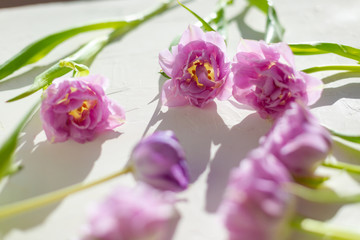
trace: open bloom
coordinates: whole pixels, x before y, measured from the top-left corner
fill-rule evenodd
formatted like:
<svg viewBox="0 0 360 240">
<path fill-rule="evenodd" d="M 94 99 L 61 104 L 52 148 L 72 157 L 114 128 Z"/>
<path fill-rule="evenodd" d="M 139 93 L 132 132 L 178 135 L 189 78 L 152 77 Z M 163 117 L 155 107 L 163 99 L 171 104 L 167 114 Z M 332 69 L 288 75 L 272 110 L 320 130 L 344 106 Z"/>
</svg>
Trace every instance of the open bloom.
<svg viewBox="0 0 360 240">
<path fill-rule="evenodd" d="M 224 40 L 220 34 L 216 32 L 204 32 L 198 27 L 191 25 L 187 29 L 183 34 L 178 45 L 173 47 L 171 51 L 167 50 L 163 50 L 159 55 L 159 62 L 163 70 L 171 79 L 165 82 L 162 89 L 162 103 L 167 106 L 171 107 L 189 104 L 199 107 L 203 107 L 216 97 L 221 100 L 224 100 L 231 96 L 231 89 L 232 81 L 229 74 L 230 70 L 230 64 L 225 57 L 226 47 Z"/>
<path fill-rule="evenodd" d="M 330 133 L 322 127 L 315 117 L 303 106 L 294 101 L 279 119 L 275 123 L 273 127 L 268 134 L 260 140 L 261 145 L 269 152 L 276 156 L 288 169 L 294 177 L 308 177 L 312 175 L 318 164 L 326 158 L 331 148 L 332 142 Z"/>
<path fill-rule="evenodd" d="M 233 96 L 239 102 L 250 106 L 256 110 L 262 118 L 268 118 L 275 119 L 287 108 L 289 103 L 297 99 L 308 105 L 314 104 L 320 97 L 322 90 L 322 81 L 295 69 L 294 60 L 291 50 L 285 43 L 280 43 L 268 45 L 262 41 L 242 40 L 238 47 L 238 51 L 235 57 L 232 66 L 232 70 L 234 77 Z"/>
<path fill-rule="evenodd" d="M 47 88 L 43 95 L 43 99 L 40 112 L 44 130 L 49 141 L 53 142 L 63 142 L 70 138 L 81 143 L 92 140 L 96 134 L 112 129 L 123 124 L 125 119 L 125 114 L 123 108 L 113 101 L 108 98 L 105 94 L 104 89 L 108 80 L 101 76 L 88 76 L 86 77 L 63 79 L 59 78 L 54 80 L 52 85 Z"/>
<path fill-rule="evenodd" d="M 219 210 L 224 220 L 224 223 L 228 231 L 230 240 L 273 240 L 286 239 L 289 227 L 287 222 L 291 217 L 294 210 L 294 197 L 282 188 L 286 182 L 292 181 L 285 167 L 272 155 L 267 153 L 260 148 L 251 152 L 246 159 L 244 159 L 238 168 L 234 169 L 231 173 L 229 182 L 222 202 Z"/>
<path fill-rule="evenodd" d="M 133 189 L 122 187 L 117 188 L 113 193 L 102 202 L 91 209 L 90 213 L 89 221 L 83 229 L 81 240 L 166 240 L 170 240 L 180 214 L 174 209 L 175 198 L 172 193 L 168 192 L 164 193 L 151 188 L 144 185 L 140 185 Z"/>
<path fill-rule="evenodd" d="M 131 156 L 131 163 L 134 167 L 134 174 L 136 179 L 151 185 L 156 188 L 161 190 L 180 191 L 184 190 L 188 187 L 189 181 L 188 167 L 185 158 L 185 154 L 178 140 L 172 131 L 159 131 L 144 139 L 137 144 L 134 149 Z"/>
</svg>

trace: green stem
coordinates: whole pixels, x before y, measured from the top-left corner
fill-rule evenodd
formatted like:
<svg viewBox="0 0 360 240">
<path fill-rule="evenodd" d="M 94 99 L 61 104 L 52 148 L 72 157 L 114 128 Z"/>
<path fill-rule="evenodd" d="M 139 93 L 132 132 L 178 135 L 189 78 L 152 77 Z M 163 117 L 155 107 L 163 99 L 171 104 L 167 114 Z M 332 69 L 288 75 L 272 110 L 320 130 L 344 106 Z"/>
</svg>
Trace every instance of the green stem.
<svg viewBox="0 0 360 240">
<path fill-rule="evenodd" d="M 355 66 L 337 65 L 334 65 L 330 66 L 325 66 L 313 67 L 302 70 L 302 71 L 306 73 L 310 73 L 322 71 L 328 71 L 339 70 L 343 70 L 355 72 L 360 72 L 360 66 Z"/>
<path fill-rule="evenodd" d="M 333 227 L 330 224 L 311 219 L 302 218 L 300 217 L 296 217 L 291 223 L 291 225 L 294 229 L 313 235 L 328 239 L 335 240 L 359 240 L 360 238 L 360 234 Z"/>
<path fill-rule="evenodd" d="M 345 170 L 350 173 L 359 174 L 360 174 L 360 166 L 352 164 L 340 162 L 323 162 L 322 165 L 323 166 L 330 168 Z"/>
<path fill-rule="evenodd" d="M 36 197 L 16 203 L 7 205 L 0 207 L 0 219 L 12 216 L 20 213 L 38 208 L 58 201 L 72 194 L 89 188 L 102 183 L 110 180 L 119 176 L 133 171 L 133 167 L 129 166 L 120 171 L 102 178 L 91 182 L 86 184 L 81 183 L 67 188 L 62 189 L 40 196 Z"/>
</svg>

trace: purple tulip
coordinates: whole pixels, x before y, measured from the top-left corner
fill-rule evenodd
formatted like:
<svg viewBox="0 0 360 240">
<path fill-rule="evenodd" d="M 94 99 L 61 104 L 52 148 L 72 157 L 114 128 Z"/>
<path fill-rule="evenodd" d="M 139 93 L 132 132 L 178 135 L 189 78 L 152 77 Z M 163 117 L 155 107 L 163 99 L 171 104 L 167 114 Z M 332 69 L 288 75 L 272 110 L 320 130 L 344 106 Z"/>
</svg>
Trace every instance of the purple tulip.
<svg viewBox="0 0 360 240">
<path fill-rule="evenodd" d="M 185 155 L 183 150 L 177 139 L 172 131 L 161 131 L 155 133 L 139 142 L 134 149 L 131 156 L 131 162 L 134 167 L 134 172 L 135 178 L 156 188 L 162 190 L 168 190 L 177 192 L 184 190 L 188 187 L 189 181 L 188 167 L 185 159 Z"/>
<path fill-rule="evenodd" d="M 230 74 L 230 64 L 227 60 L 225 55 L 226 49 L 225 41 L 219 33 L 215 32 L 204 32 L 198 27 L 191 25 L 183 34 L 178 45 L 173 47 L 171 51 L 167 50 L 163 50 L 159 55 L 159 62 L 163 70 L 171 79 L 164 83 L 162 91 L 162 103 L 167 106 L 172 107 L 190 104 L 201 108 L 214 99 L 225 100 L 231 96 L 231 92 L 232 80 Z"/>
<path fill-rule="evenodd" d="M 269 152 L 276 156 L 288 169 L 295 177 L 311 177 L 316 167 L 329 153 L 332 143 L 331 136 L 328 131 L 321 126 L 317 120 L 306 108 L 297 102 L 290 103 L 290 108 L 286 110 L 282 116 L 277 120 L 267 136 L 263 137 L 260 141 L 261 145 Z"/>
<path fill-rule="evenodd" d="M 286 239 L 289 230 L 288 221 L 291 217 L 294 210 L 294 199 L 292 195 L 285 191 L 283 187 L 285 183 L 292 181 L 285 167 L 272 155 L 267 153 L 260 148 L 251 152 L 246 159 L 243 160 L 240 166 L 232 171 L 225 195 L 220 207 L 219 211 L 224 220 L 224 223 L 228 231 L 230 240 L 273 240 Z"/>
<path fill-rule="evenodd" d="M 284 43 L 280 43 L 268 45 L 262 41 L 242 40 L 238 48 L 238 51 L 232 65 L 232 70 L 234 77 L 233 96 L 239 102 L 250 106 L 256 110 L 262 118 L 276 119 L 287 108 L 289 103 L 298 99 L 308 105 L 314 104 L 320 97 L 322 90 L 322 81 L 300 71 L 295 70 L 294 58 L 290 48 Z"/>
<path fill-rule="evenodd" d="M 122 187 L 118 188 L 108 197 L 101 203 L 93 207 L 89 213 L 89 221 L 83 229 L 81 240 L 166 240 L 170 240 L 179 217 L 178 212 L 174 209 L 175 197 L 171 192 L 161 192 L 141 184 L 134 189 Z"/>
<path fill-rule="evenodd" d="M 45 90 L 41 107 L 41 117 L 44 130 L 49 141 L 53 143 L 66 141 L 70 138 L 80 143 L 93 140 L 96 135 L 104 131 L 111 130 L 123 124 L 125 119 L 125 114 L 123 108 L 106 96 L 104 90 L 107 80 L 101 76 L 88 76 L 74 79 L 57 79 Z"/>
</svg>

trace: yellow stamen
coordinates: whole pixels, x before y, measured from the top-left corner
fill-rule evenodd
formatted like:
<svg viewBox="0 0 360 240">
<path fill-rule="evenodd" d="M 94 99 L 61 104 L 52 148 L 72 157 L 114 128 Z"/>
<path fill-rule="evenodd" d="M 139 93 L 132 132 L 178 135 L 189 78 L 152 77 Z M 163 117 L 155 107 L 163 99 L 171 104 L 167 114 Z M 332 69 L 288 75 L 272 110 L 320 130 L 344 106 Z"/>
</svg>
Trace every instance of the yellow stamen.
<svg viewBox="0 0 360 240">
<path fill-rule="evenodd" d="M 208 74 L 207 76 L 209 80 L 214 82 L 215 81 L 214 72 L 213 68 L 210 63 L 206 62 L 203 64 L 198 60 L 194 61 L 191 66 L 187 69 L 191 76 L 191 79 L 186 79 L 188 80 L 185 81 L 188 83 L 192 80 L 194 80 L 199 88 L 204 86 L 204 84 L 200 83 L 196 74 L 196 70 L 198 66 L 204 66 L 206 69 Z"/>
<path fill-rule="evenodd" d="M 69 115 L 73 116 L 74 120 L 78 122 L 80 122 L 84 120 L 88 115 L 89 110 L 93 108 L 94 108 L 97 103 L 97 101 L 95 100 L 91 100 L 89 101 L 85 100 L 82 105 L 78 108 L 73 110 L 68 113 Z"/>
</svg>

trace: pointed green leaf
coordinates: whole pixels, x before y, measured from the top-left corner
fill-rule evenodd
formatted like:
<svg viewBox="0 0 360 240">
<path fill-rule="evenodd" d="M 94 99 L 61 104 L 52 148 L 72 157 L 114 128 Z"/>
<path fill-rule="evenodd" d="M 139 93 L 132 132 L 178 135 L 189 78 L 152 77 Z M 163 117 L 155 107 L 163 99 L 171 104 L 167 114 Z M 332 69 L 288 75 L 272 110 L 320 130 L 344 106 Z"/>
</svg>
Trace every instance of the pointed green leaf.
<svg viewBox="0 0 360 240">
<path fill-rule="evenodd" d="M 206 21 L 194 12 L 184 5 L 179 1 L 177 1 L 179 5 L 186 9 L 188 11 L 198 19 L 202 24 L 205 31 L 215 31 Z"/>
<path fill-rule="evenodd" d="M 31 44 L 26 47 L 13 57 L 4 63 L 0 65 L 0 81 L 17 70 L 29 64 L 34 63 L 46 56 L 47 54 L 57 46 L 68 39 L 82 33 L 95 30 L 110 28 L 119 28 L 128 24 L 130 22 L 122 20 L 114 21 L 102 22 L 76 27 L 52 34 L 37 41 Z"/>
<path fill-rule="evenodd" d="M 354 48 L 349 46 L 333 43 L 320 42 L 316 43 L 312 43 L 294 44 L 288 44 L 295 55 L 311 55 L 324 54 L 331 53 L 336 54 L 340 56 L 352 59 L 358 61 L 360 61 L 360 49 Z"/>
<path fill-rule="evenodd" d="M 168 76 L 165 72 L 161 71 L 159 73 L 164 77 L 167 79 L 171 79 L 172 78 Z"/>
<path fill-rule="evenodd" d="M 40 103 L 40 101 L 34 105 L 31 109 L 24 117 L 16 128 L 10 135 L 0 148 L 0 180 L 4 177 L 11 174 L 15 173 L 19 168 L 19 165 L 14 164 L 13 162 L 13 158 L 18 142 L 18 138 L 21 132 L 28 121 L 33 115 L 37 110 Z"/>
<path fill-rule="evenodd" d="M 268 7 L 267 18 L 265 34 L 265 42 L 270 43 L 282 42 L 284 32 L 285 31 L 278 19 L 277 14 L 270 0 L 268 0 Z"/>
<path fill-rule="evenodd" d="M 89 42 L 72 55 L 65 59 L 66 61 L 73 62 L 77 64 L 83 64 L 87 66 L 90 66 L 96 56 L 107 44 L 121 36 L 122 36 L 142 23 L 161 13 L 165 11 L 171 7 L 174 0 L 169 0 L 164 2 L 155 8 L 151 10 L 141 14 L 137 16 L 135 20 L 129 21 L 117 28 L 111 33 L 105 36 L 97 38 Z M 71 71 L 69 68 L 63 68 L 57 63 L 51 67 L 47 70 L 36 77 L 34 82 L 28 90 L 21 94 L 7 101 L 9 102 L 18 100 L 30 95 L 39 90 L 51 84 L 54 79 L 62 76 L 66 74 Z"/>
<path fill-rule="evenodd" d="M 43 88 L 51 84 L 53 80 L 66 74 L 72 70 L 68 68 L 61 67 L 59 62 L 51 67 L 47 70 L 36 77 L 34 82 L 28 90 L 21 94 L 7 101 L 10 102 L 15 101 L 23 98 L 30 95 Z M 91 41 L 71 56 L 64 60 L 70 62 L 74 62 L 77 64 L 81 64 L 90 65 L 95 57 L 109 41 L 109 36 L 97 38 Z"/>
</svg>

